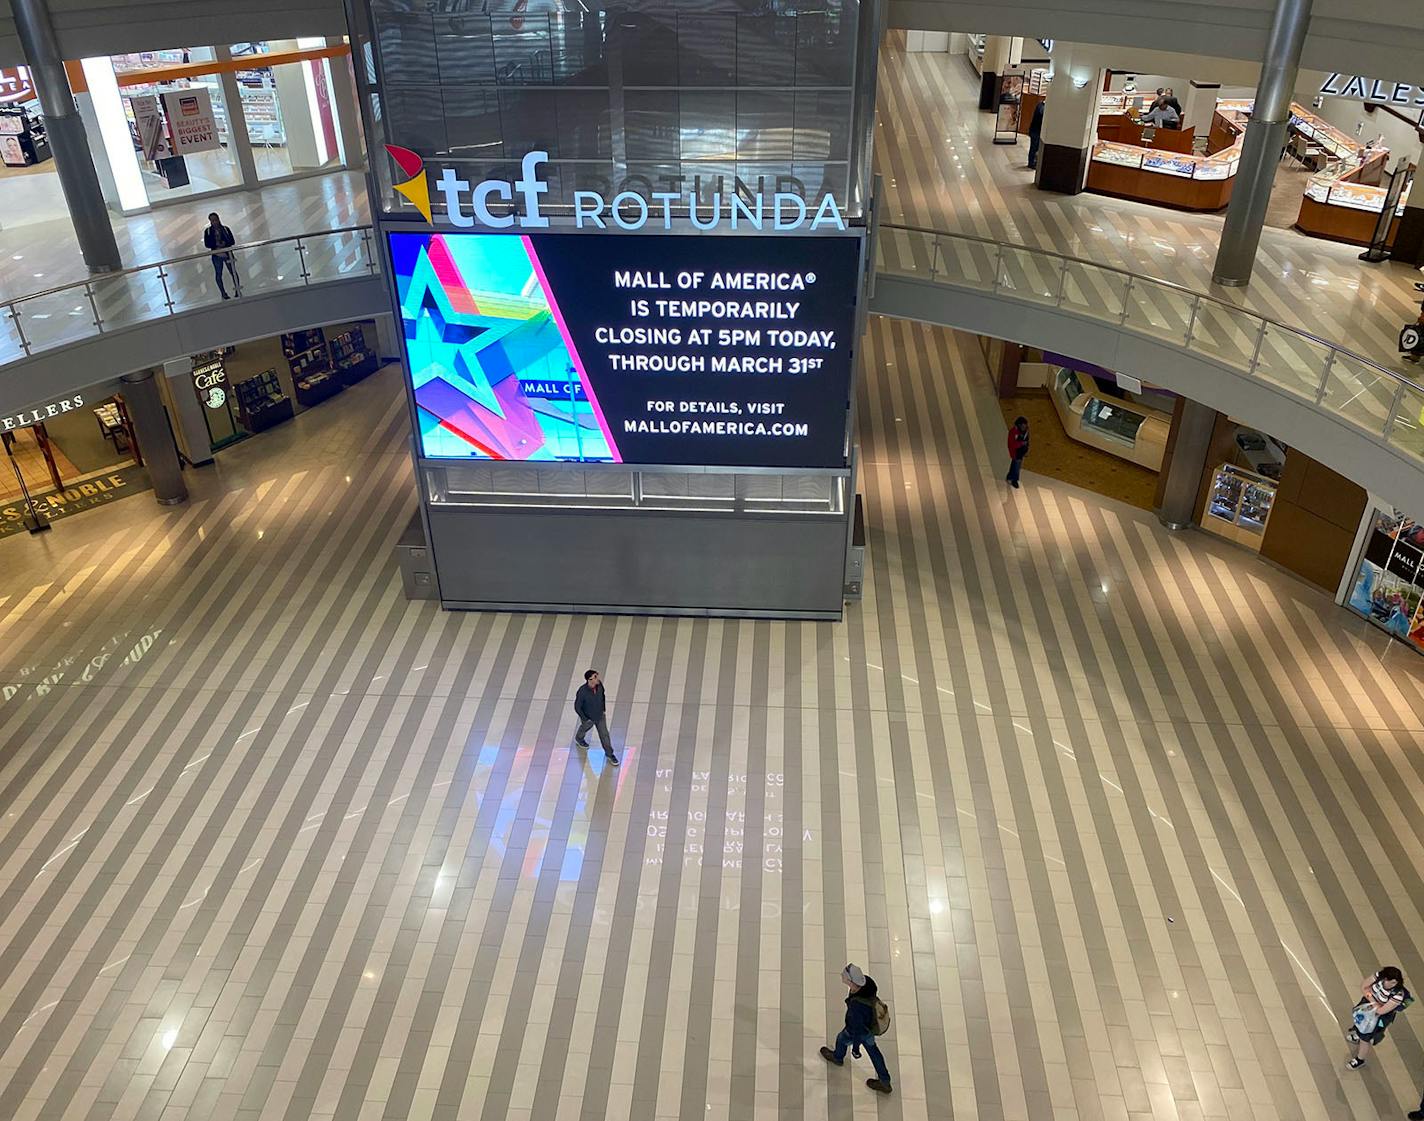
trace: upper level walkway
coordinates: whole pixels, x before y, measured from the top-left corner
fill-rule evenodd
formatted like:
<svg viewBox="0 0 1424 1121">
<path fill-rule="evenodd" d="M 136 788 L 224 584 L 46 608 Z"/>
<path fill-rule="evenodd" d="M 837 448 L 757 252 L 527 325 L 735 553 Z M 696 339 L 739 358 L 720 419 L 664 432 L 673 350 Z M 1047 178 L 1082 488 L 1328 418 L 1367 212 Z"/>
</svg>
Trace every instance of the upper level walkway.
<svg viewBox="0 0 1424 1121">
<path fill-rule="evenodd" d="M 887 191 L 881 221 L 968 234 L 1058 252 L 1207 293 L 1285 325 L 1296 327 L 1417 379 L 1419 369 L 1401 361 L 1396 347 L 1400 327 L 1418 316 L 1414 268 L 1396 263 L 1366 264 L 1358 261 L 1359 248 L 1308 237 L 1290 229 L 1266 228 L 1252 283 L 1242 290 L 1211 285 L 1211 271 L 1222 227 L 1221 215 L 1187 213 L 1089 193 L 1067 196 L 1036 189 L 1026 165 L 1026 144 L 996 147 L 992 142 L 992 115 L 977 110 L 979 82 L 963 55 L 905 52 L 903 32 L 890 32 L 881 55 L 876 163 Z"/>
<path fill-rule="evenodd" d="M 1266 228 L 1253 283 L 1243 290 L 1213 286 L 1210 277 L 1222 216 L 1193 214 L 1087 193 L 1069 197 L 1037 190 L 1025 166 L 1025 146 L 993 146 L 991 116 L 977 111 L 977 81 L 962 55 L 905 52 L 903 32 L 891 32 L 882 51 L 876 161 L 887 193 L 880 220 L 1049 250 L 1204 292 L 1277 322 L 1307 332 L 1417 379 L 1418 369 L 1400 361 L 1396 345 L 1399 327 L 1417 316 L 1412 267 L 1391 263 L 1363 265 L 1356 248 L 1306 237 L 1288 229 Z M 216 209 L 243 244 L 369 222 L 364 180 L 359 173 L 339 172 L 172 206 L 113 222 L 126 265 L 152 264 L 199 251 L 207 213 Z M 0 366 L 22 355 L 7 300 L 88 278 L 71 229 L 65 222 L 10 226 L 0 221 Z M 59 308 L 19 305 L 20 332 L 33 312 L 45 317 L 34 325 L 36 335 L 63 333 L 56 318 L 87 319 L 71 300 Z M 193 286 L 212 285 L 204 260 L 191 269 Z M 119 313 L 134 318 L 141 313 L 126 307 Z"/>
<path fill-rule="evenodd" d="M 1292 443 L 1385 499 L 1413 509 L 1424 480 L 1424 385 L 1392 348 L 1397 324 L 1409 314 L 1409 269 L 1363 266 L 1352 251 L 1276 229 L 1267 230 L 1256 282 L 1246 291 L 1212 287 L 1208 272 L 1219 220 L 1175 215 L 1148 206 L 1084 195 L 1067 198 L 1034 190 L 1008 154 L 992 145 L 962 58 L 906 54 L 887 48 L 878 152 L 884 186 L 873 312 L 946 325 L 1050 349 L 1135 375 L 1218 408 Z M 340 319 L 380 314 L 390 307 L 372 229 L 365 224 L 361 178 L 342 173 L 211 202 L 202 200 L 121 224 L 128 253 L 160 262 L 0 301 L 0 412 L 15 411 L 178 356 Z M 221 300 L 200 237 L 208 209 L 218 209 L 237 234 L 243 300 Z M 71 235 L 43 237 L 18 229 L 30 252 L 9 254 L 37 282 L 81 274 Z M 13 291 L 28 288 L 17 266 L 4 271 Z M 929 140 L 931 127 L 949 135 L 942 148 Z"/>
<path fill-rule="evenodd" d="M 273 184 L 266 187 L 164 206 L 143 214 L 111 218 L 125 268 L 152 264 L 200 251 L 208 214 L 216 210 L 242 244 L 362 224 L 370 221 L 364 176 L 359 172 L 343 171 Z M 0 302 L 89 279 L 71 224 L 65 220 L 16 225 L 0 212 Z"/>
</svg>

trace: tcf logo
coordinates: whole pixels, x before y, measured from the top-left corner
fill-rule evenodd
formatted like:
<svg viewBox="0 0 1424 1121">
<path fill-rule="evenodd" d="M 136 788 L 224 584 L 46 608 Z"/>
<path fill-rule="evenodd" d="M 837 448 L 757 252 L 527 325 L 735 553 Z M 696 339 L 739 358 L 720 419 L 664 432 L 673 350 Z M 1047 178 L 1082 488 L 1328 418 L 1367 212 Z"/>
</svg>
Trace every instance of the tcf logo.
<svg viewBox="0 0 1424 1121">
<path fill-rule="evenodd" d="M 408 178 L 404 183 L 393 184 L 395 190 L 413 203 L 428 223 L 433 224 L 431 205 L 423 159 L 415 152 L 407 148 L 387 144 L 385 149 Z"/>
</svg>

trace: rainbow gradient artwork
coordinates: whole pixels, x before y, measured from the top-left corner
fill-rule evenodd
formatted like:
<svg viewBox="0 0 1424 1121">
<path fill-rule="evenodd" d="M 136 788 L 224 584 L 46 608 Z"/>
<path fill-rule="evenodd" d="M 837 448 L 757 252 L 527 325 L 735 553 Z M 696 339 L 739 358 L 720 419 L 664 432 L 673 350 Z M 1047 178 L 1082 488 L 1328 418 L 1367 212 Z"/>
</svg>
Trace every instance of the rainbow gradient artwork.
<svg viewBox="0 0 1424 1121">
<path fill-rule="evenodd" d="M 430 458 L 621 462 L 618 452 L 530 240 L 521 236 L 449 236 L 433 233 L 399 233 L 389 239 L 416 406 L 422 456 Z"/>
</svg>

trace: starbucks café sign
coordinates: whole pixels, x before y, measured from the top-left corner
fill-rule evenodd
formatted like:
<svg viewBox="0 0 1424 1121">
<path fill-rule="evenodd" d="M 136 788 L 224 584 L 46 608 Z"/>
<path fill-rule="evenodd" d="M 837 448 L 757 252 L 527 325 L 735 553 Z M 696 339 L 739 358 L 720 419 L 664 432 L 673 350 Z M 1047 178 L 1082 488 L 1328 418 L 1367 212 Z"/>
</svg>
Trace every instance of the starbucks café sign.
<svg viewBox="0 0 1424 1121">
<path fill-rule="evenodd" d="M 1319 89 L 1321 95 L 1362 101 L 1407 106 L 1424 107 L 1424 87 L 1403 83 L 1382 81 L 1358 75 L 1330 73 Z"/>
</svg>

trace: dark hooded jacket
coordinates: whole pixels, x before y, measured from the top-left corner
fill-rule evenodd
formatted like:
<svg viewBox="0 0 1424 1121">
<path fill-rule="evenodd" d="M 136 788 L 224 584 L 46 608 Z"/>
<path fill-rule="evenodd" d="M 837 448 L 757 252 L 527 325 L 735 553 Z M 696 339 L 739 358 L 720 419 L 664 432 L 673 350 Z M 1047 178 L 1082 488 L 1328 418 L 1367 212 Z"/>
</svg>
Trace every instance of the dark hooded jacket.
<svg viewBox="0 0 1424 1121">
<path fill-rule="evenodd" d="M 846 1029 L 854 1039 L 873 1035 L 876 1022 L 875 1004 L 878 997 L 878 990 L 873 978 L 867 976 L 864 985 L 856 991 L 848 995 L 845 1002 L 847 1009 L 845 1023 Z"/>
</svg>

